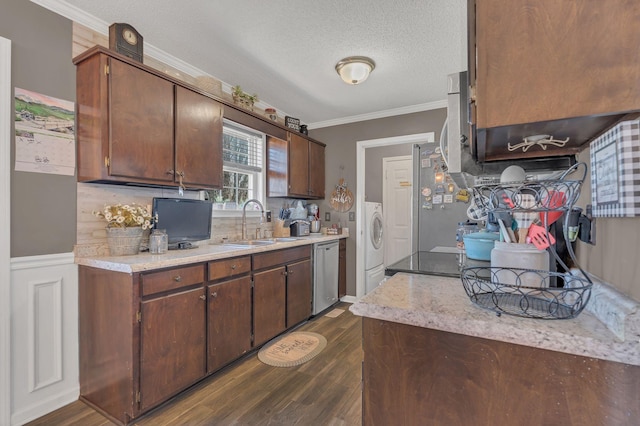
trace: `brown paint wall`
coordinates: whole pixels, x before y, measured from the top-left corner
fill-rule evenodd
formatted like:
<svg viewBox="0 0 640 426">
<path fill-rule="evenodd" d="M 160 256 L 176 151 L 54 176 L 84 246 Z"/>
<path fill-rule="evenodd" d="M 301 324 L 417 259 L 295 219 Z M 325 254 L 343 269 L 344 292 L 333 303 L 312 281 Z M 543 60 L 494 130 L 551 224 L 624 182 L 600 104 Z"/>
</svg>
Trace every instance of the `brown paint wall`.
<svg viewBox="0 0 640 426">
<path fill-rule="evenodd" d="M 12 40 L 12 86 L 75 102 L 75 68 L 72 63 L 72 22 L 29 1 L 19 0 L 3 0 L 0 16 L 0 36 Z M 16 257 L 71 252 L 76 239 L 76 176 L 67 176 L 13 171 L 15 160 L 15 146 L 12 141 L 11 155 L 11 257 Z"/>
<path fill-rule="evenodd" d="M 329 203 L 331 193 L 335 188 L 339 178 L 343 177 L 352 193 L 356 195 L 356 146 L 358 141 L 392 137 L 421 133 L 434 132 L 437 141 L 444 121 L 446 117 L 446 109 L 439 109 L 342 125 L 309 130 L 309 135 L 314 138 L 325 143 L 326 190 L 327 198 L 319 204 L 322 220 L 325 212 L 331 212 L 331 220 L 328 224 L 341 222 L 349 227 L 351 236 L 347 240 L 347 295 L 356 296 L 355 237 L 355 222 L 348 221 L 348 212 L 342 213 L 331 210 Z M 374 181 L 376 173 L 373 169 L 370 176 L 368 169 L 365 178 L 368 184 L 370 179 Z M 351 211 L 356 212 L 355 204 Z M 380 164 L 380 175 L 382 164 Z"/>
</svg>

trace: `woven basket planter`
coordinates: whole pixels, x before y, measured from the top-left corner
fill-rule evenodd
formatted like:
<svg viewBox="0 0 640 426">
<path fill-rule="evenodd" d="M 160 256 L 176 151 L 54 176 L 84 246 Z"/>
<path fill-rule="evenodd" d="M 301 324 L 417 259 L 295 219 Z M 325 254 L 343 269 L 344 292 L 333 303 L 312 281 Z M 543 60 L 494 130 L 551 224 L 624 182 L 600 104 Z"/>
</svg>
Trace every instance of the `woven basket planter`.
<svg viewBox="0 0 640 426">
<path fill-rule="evenodd" d="M 125 228 L 106 228 L 108 244 L 111 256 L 135 255 L 139 253 L 141 243 L 143 236 L 143 231 L 142 227 L 129 227 Z"/>
</svg>

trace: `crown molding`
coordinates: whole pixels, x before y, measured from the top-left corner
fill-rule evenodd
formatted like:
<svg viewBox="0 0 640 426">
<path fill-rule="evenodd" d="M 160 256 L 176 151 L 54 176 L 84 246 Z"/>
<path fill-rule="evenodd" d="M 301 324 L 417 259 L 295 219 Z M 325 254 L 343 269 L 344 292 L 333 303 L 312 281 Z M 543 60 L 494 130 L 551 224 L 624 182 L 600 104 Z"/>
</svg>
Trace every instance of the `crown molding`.
<svg viewBox="0 0 640 426">
<path fill-rule="evenodd" d="M 363 114 L 308 124 L 308 129 L 315 129 L 340 125 L 395 116 L 443 108 L 447 107 L 447 100 L 441 100 L 427 103 L 419 104 L 403 107 Z"/>
</svg>

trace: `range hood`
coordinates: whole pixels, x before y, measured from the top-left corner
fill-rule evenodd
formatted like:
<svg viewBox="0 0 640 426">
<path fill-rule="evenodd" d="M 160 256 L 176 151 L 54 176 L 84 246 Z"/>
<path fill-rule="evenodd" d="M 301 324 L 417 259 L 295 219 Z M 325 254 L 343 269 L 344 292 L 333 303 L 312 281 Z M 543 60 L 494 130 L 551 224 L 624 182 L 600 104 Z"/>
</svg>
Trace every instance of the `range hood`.
<svg viewBox="0 0 640 426">
<path fill-rule="evenodd" d="M 450 175 L 459 188 L 469 188 L 475 185 L 479 177 L 489 181 L 497 179 L 504 170 L 511 165 L 517 165 L 523 168 L 528 175 L 538 176 L 543 174 L 550 175 L 556 172 L 562 173 L 576 163 L 575 155 L 497 161 L 485 162 L 478 162 L 476 153 L 478 148 L 473 145 L 477 142 L 470 137 L 472 129 L 469 118 L 468 73 L 465 71 L 448 75 L 447 117 L 440 135 L 440 143 L 441 151 Z"/>
</svg>

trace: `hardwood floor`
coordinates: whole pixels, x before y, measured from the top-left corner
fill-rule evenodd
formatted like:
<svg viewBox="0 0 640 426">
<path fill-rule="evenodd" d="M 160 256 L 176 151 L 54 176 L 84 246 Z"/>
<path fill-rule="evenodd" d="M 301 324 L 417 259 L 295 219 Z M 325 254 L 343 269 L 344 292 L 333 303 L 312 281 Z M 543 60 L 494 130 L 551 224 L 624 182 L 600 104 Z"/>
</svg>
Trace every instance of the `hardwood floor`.
<svg viewBox="0 0 640 426">
<path fill-rule="evenodd" d="M 321 333 L 328 341 L 327 347 L 313 359 L 299 366 L 288 368 L 278 368 L 265 365 L 257 359 L 257 353 L 252 354 L 201 382 L 166 404 L 133 423 L 137 425 L 269 425 L 361 425 L 361 400 L 362 320 L 348 311 L 349 304 L 341 303 L 335 307 L 346 310 L 336 318 L 316 317 L 298 329 Z M 114 424 L 79 400 L 34 421 L 28 425 L 66 425 L 98 426 Z"/>
</svg>

